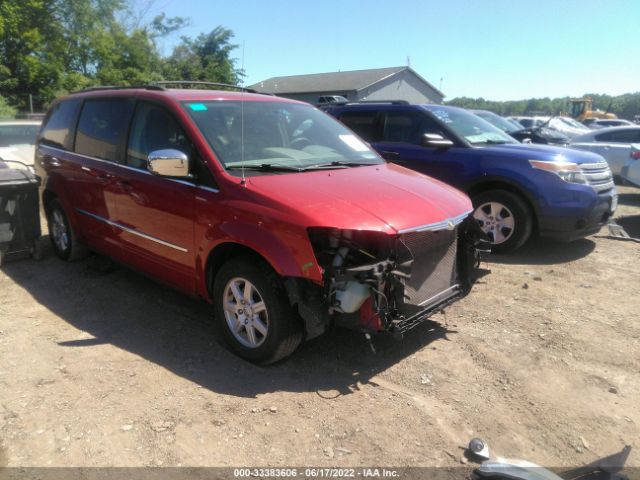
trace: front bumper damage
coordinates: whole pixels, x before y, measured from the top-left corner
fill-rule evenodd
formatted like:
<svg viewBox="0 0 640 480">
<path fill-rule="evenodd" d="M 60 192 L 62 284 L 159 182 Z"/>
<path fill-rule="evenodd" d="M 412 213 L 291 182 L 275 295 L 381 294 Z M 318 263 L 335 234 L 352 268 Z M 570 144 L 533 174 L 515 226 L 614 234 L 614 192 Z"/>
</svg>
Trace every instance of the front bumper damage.
<svg viewBox="0 0 640 480">
<path fill-rule="evenodd" d="M 390 332 L 400 336 L 421 323 L 429 317 L 469 293 L 476 280 L 489 272 L 480 268 L 480 262 L 490 249 L 490 243 L 471 216 L 466 214 L 447 222 L 399 232 L 396 236 L 379 232 L 326 229 L 309 229 L 309 235 L 318 263 L 323 269 L 323 286 L 295 278 L 288 278 L 286 285 L 290 300 L 304 320 L 308 339 L 317 336 L 333 325 L 371 332 Z"/>
</svg>

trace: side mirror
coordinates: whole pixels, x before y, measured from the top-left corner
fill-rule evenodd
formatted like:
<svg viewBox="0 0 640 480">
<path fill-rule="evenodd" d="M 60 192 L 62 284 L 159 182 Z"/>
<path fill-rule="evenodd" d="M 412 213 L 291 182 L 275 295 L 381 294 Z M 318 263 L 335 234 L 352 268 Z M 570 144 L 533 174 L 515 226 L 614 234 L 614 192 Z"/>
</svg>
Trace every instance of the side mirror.
<svg viewBox="0 0 640 480">
<path fill-rule="evenodd" d="M 427 147 L 445 148 L 453 146 L 453 142 L 449 139 L 445 139 L 442 135 L 437 134 L 425 133 L 422 139 L 422 146 Z"/>
<path fill-rule="evenodd" d="M 179 150 L 168 149 L 152 151 L 148 156 L 148 164 L 147 169 L 155 175 L 171 177 L 189 177 L 189 159 L 187 155 Z"/>
<path fill-rule="evenodd" d="M 521 143 L 526 144 L 532 144 L 532 139 L 527 137 L 528 138 L 524 138 Z"/>
</svg>

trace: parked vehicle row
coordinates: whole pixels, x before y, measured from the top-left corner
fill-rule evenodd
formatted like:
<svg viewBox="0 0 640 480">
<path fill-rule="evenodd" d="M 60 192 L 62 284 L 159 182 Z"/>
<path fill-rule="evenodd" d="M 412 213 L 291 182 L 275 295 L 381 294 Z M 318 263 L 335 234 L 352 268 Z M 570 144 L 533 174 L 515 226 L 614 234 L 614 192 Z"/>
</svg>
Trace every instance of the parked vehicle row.
<svg viewBox="0 0 640 480">
<path fill-rule="evenodd" d="M 479 274 L 479 254 L 489 246 L 472 215 L 473 207 L 467 196 L 454 188 L 396 164 L 383 162 L 379 155 L 339 122 L 308 104 L 272 96 L 239 92 L 150 88 L 131 89 L 97 89 L 63 97 L 52 104 L 37 141 L 36 166 L 42 181 L 42 197 L 55 253 L 65 261 L 80 258 L 87 247 L 107 255 L 158 280 L 210 302 L 214 316 L 230 346 L 245 359 L 266 364 L 289 355 L 306 338 L 318 336 L 333 324 L 370 332 L 390 332 L 400 336 L 432 314 L 467 294 Z"/>
<path fill-rule="evenodd" d="M 524 143 L 528 142 L 542 144 L 565 145 L 569 143 L 569 138 L 563 133 L 545 126 L 544 122 L 540 121 L 537 125 L 533 123 L 527 127 L 515 120 L 502 117 L 492 112 L 484 110 L 469 110 L 517 140 Z"/>
<path fill-rule="evenodd" d="M 509 252 L 522 246 L 533 234 L 569 241 L 594 233 L 607 222 L 617 207 L 617 196 L 610 168 L 601 155 L 582 150 L 529 144 L 531 140 L 548 143 L 568 138 L 548 133 L 547 126 L 560 117 L 541 119 L 542 123 L 525 129 L 490 112 L 435 105 L 412 105 L 406 102 L 331 102 L 319 109 L 302 102 L 248 92 L 170 89 L 154 86 L 130 89 L 98 88 L 57 99 L 47 114 L 36 144 L 36 168 L 42 180 L 42 197 L 54 250 L 61 259 L 74 260 L 91 248 L 167 284 L 212 303 L 213 314 L 231 348 L 251 362 L 269 363 L 288 356 L 305 339 L 316 337 L 334 325 L 401 336 L 430 316 L 468 293 L 483 271 L 478 268 L 482 251 Z M 632 179 L 635 170 L 625 169 Z"/>
<path fill-rule="evenodd" d="M 503 131 L 464 109 L 439 105 L 412 105 L 389 102 L 374 104 L 349 104 L 325 107 L 326 111 L 343 122 L 388 160 L 441 180 L 466 192 L 473 201 L 475 218 L 491 240 L 493 252 L 506 252 L 518 248 L 534 233 L 562 240 L 573 240 L 596 232 L 606 223 L 617 207 L 617 195 L 610 170 L 601 156 L 586 152 L 543 145 L 525 145 L 519 143 Z"/>
</svg>

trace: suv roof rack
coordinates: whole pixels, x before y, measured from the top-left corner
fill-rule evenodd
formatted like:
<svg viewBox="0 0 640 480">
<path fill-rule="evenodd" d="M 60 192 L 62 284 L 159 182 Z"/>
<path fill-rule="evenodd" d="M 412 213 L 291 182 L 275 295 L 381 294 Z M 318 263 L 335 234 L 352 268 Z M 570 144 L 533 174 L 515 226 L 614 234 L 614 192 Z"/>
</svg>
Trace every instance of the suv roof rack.
<svg viewBox="0 0 640 480">
<path fill-rule="evenodd" d="M 120 86 L 95 86 L 72 92 L 69 94 L 85 93 L 95 91 L 121 90 L 132 89 L 141 89 L 163 91 L 173 85 L 180 87 L 190 85 L 212 87 L 224 87 L 229 89 L 233 89 L 250 93 L 260 93 L 253 89 L 230 84 L 213 82 L 197 81 L 154 81 L 144 85 Z"/>
<path fill-rule="evenodd" d="M 410 102 L 403 100 L 362 100 L 360 101 L 352 101 L 343 103 L 347 105 L 362 104 L 381 104 L 404 105 L 409 105 Z"/>
<path fill-rule="evenodd" d="M 256 90 L 248 88 L 230 84 L 213 82 L 199 81 L 184 81 L 180 80 L 176 81 L 158 81 L 150 82 L 149 87 L 159 87 L 161 88 L 172 85 L 183 86 L 192 85 L 204 87 L 223 87 L 233 89 L 250 93 L 258 93 Z"/>
<path fill-rule="evenodd" d="M 150 85 L 134 86 L 98 86 L 90 87 L 80 90 L 70 92 L 70 94 L 74 94 L 90 92 L 95 91 L 120 90 L 131 89 L 137 89 L 160 90 L 164 90 L 164 88 L 160 86 L 149 84 Z"/>
<path fill-rule="evenodd" d="M 403 100 L 363 100 L 359 101 L 335 102 L 319 104 L 315 104 L 318 108 L 323 109 L 332 107 L 337 106 L 362 105 L 409 105 L 410 102 Z"/>
</svg>

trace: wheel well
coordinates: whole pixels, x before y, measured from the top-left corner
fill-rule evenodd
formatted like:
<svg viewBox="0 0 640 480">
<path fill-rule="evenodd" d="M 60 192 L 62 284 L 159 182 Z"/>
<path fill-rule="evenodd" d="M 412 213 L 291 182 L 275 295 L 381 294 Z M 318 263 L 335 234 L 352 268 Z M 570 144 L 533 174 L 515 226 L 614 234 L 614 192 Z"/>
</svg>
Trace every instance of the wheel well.
<svg viewBox="0 0 640 480">
<path fill-rule="evenodd" d="M 45 212 L 47 211 L 52 200 L 53 200 L 57 198 L 55 194 L 49 190 L 44 190 L 42 194 L 43 207 L 44 207 Z"/>
<path fill-rule="evenodd" d="M 521 189 L 509 183 L 497 181 L 491 181 L 475 185 L 468 190 L 468 195 L 472 198 L 481 193 L 491 190 L 505 190 L 518 196 L 526 205 L 532 215 L 533 223 L 533 228 L 536 233 L 538 230 L 538 221 L 536 209 L 535 209 L 533 204 L 526 194 L 523 193 Z"/>
<path fill-rule="evenodd" d="M 223 243 L 217 246 L 209 253 L 206 264 L 206 283 L 209 295 L 212 295 L 214 278 L 217 271 L 224 263 L 233 258 L 240 257 L 252 257 L 258 262 L 262 262 L 272 268 L 269 262 L 261 255 L 254 250 L 243 245 L 229 242 L 230 243 Z"/>
</svg>

